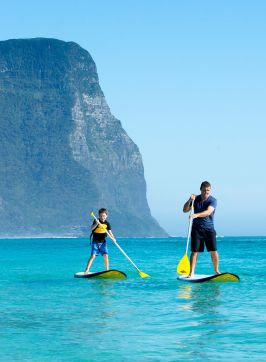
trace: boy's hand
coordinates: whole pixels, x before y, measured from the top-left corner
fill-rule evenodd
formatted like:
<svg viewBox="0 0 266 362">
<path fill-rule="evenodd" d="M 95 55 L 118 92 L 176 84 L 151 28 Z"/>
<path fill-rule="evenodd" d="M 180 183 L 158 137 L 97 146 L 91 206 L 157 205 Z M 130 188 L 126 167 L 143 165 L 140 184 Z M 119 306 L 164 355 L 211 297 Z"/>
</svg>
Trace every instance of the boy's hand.
<svg viewBox="0 0 266 362">
<path fill-rule="evenodd" d="M 99 220 L 96 221 L 98 227 L 102 228 L 103 227 Z"/>
</svg>

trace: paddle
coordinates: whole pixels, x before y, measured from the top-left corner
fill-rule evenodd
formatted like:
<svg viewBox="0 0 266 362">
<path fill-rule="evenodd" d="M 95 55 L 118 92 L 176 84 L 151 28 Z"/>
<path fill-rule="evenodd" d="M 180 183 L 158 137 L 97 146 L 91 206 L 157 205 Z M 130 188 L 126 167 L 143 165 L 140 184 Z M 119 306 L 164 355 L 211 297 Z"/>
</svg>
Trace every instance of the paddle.
<svg viewBox="0 0 266 362">
<path fill-rule="evenodd" d="M 151 276 L 141 271 L 129 257 L 120 246 L 117 242 L 111 235 L 108 231 L 109 230 L 105 230 L 106 232 L 113 242 L 123 254 L 135 268 L 138 272 L 141 277 L 144 278 L 149 277 Z M 98 220 L 95 216 L 93 212 L 91 212 L 90 214 L 97 222 Z"/>
<path fill-rule="evenodd" d="M 177 270 L 176 268 L 177 273 L 182 274 L 188 275 L 190 272 L 190 262 L 187 255 L 189 242 L 190 238 L 191 231 L 192 225 L 192 218 L 189 217 L 189 225 L 187 239 L 186 249 L 185 254 L 180 261 L 177 266 Z M 194 210 L 194 200 L 192 200 L 192 203 L 190 213 L 190 217 Z"/>
</svg>

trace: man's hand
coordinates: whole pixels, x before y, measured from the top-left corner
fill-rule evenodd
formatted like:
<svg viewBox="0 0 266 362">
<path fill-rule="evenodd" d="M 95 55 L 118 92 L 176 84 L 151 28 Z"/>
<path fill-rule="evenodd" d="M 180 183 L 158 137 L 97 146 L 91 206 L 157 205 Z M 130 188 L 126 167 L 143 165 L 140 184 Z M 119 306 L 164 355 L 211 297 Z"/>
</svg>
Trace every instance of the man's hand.
<svg viewBox="0 0 266 362">
<path fill-rule="evenodd" d="M 193 200 L 195 200 L 196 196 L 195 194 L 191 194 L 190 198 L 191 202 Z"/>
</svg>

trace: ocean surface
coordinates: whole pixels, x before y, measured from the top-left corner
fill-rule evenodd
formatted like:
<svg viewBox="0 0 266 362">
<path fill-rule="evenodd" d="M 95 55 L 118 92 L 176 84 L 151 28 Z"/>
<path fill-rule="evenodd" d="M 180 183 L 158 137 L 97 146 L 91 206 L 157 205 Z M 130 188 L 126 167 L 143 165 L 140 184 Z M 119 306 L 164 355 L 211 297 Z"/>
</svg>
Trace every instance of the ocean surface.
<svg viewBox="0 0 266 362">
<path fill-rule="evenodd" d="M 134 268 L 109 239 L 110 268 L 124 271 L 129 277 L 121 281 L 88 280 L 73 278 L 74 272 L 83 271 L 90 253 L 89 239 L 0 239 L 0 283 L 1 287 L 0 318 L 0 361 L 98 361 L 148 361 L 248 361 L 265 361 L 266 350 L 265 281 L 266 237 L 219 237 L 218 242 L 220 257 L 220 270 L 238 274 L 242 281 L 235 283 L 210 283 L 194 284 L 177 281 L 176 266 L 185 253 L 186 238 L 174 238 L 118 239 L 119 244 L 143 272 L 150 274 L 151 278 L 142 279 Z M 213 274 L 209 253 L 205 252 L 199 256 L 196 273 Z M 99 255 L 91 270 L 96 271 L 103 270 L 103 258 Z"/>
</svg>

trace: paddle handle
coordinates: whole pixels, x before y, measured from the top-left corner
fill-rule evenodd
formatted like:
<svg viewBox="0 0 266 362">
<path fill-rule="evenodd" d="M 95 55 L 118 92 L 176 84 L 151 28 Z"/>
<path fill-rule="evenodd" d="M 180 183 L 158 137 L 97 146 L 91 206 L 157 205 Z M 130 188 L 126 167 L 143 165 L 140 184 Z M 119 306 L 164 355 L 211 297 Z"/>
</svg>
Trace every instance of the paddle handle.
<svg viewBox="0 0 266 362">
<path fill-rule="evenodd" d="M 190 221 L 189 219 L 189 225 L 187 237 L 186 251 L 185 253 L 187 256 L 189 242 L 190 240 L 191 231 L 192 227 L 192 221 L 193 221 L 190 217 L 194 212 L 194 200 L 192 200 L 192 203 L 189 217 Z"/>
<path fill-rule="evenodd" d="M 111 235 L 108 231 L 109 230 L 105 230 L 107 234 L 111 239 L 113 242 L 119 249 L 128 260 L 136 269 L 139 273 L 141 273 L 140 269 L 139 269 L 126 253 L 124 251 L 117 242 Z M 95 220 L 99 222 L 99 224 L 101 224 L 95 216 L 94 213 L 91 213 L 91 216 L 93 216 Z"/>
</svg>

